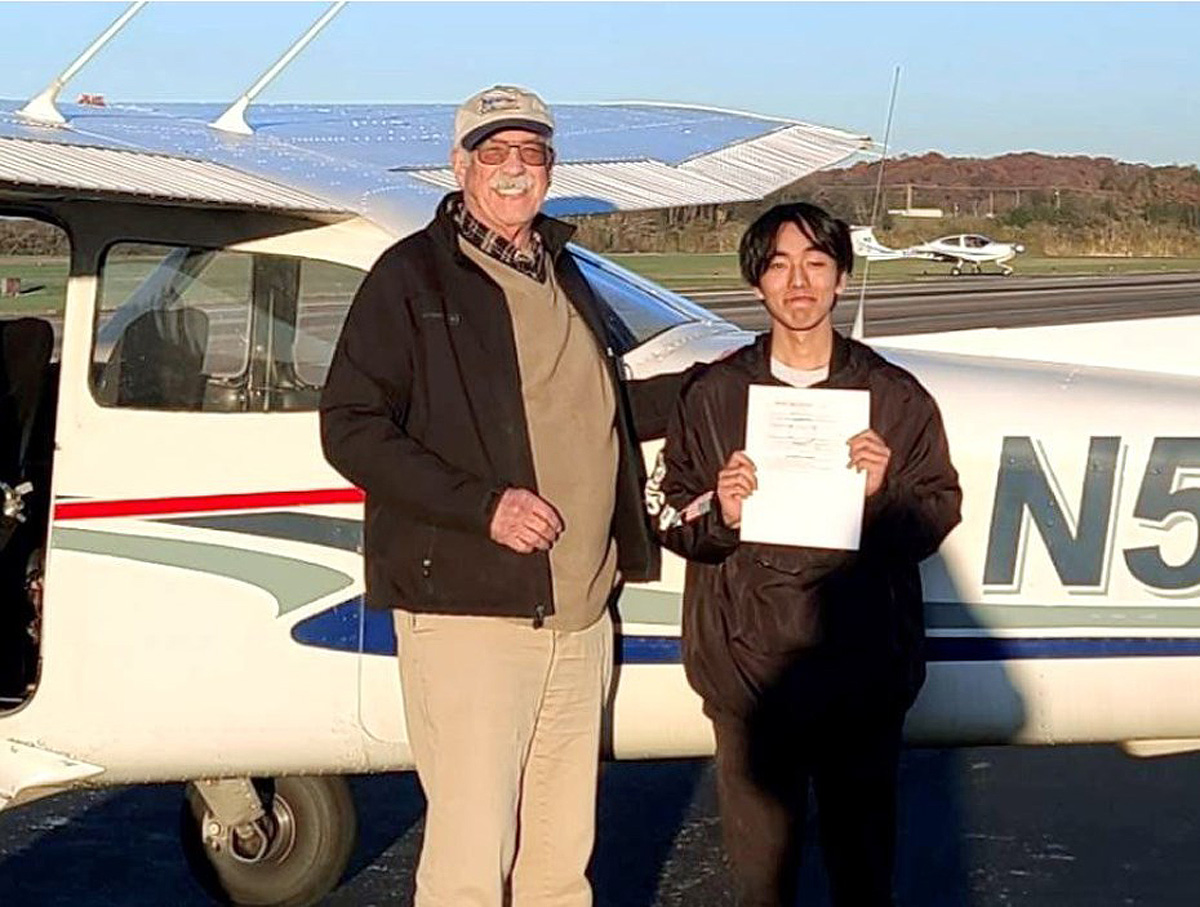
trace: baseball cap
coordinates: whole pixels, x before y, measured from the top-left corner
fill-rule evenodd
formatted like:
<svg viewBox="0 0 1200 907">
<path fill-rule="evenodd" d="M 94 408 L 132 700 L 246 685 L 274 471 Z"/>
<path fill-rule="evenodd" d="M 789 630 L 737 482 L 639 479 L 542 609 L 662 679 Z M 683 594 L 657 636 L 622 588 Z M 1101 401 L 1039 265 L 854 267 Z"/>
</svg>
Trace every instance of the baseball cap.
<svg viewBox="0 0 1200 907">
<path fill-rule="evenodd" d="M 524 129 L 549 137 L 554 129 L 553 117 L 542 99 L 532 92 L 516 86 L 496 85 L 472 96 L 459 107 L 455 115 L 454 128 L 455 145 L 471 151 L 487 136 L 497 131 L 514 128 Z"/>
</svg>

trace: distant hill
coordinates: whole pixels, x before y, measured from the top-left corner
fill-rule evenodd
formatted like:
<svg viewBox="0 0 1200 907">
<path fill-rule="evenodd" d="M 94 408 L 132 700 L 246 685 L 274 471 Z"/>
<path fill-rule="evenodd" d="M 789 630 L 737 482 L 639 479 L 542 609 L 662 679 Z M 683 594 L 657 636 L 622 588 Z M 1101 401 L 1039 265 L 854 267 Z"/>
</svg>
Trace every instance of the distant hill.
<svg viewBox="0 0 1200 907">
<path fill-rule="evenodd" d="M 1151 166 L 1083 156 L 1053 156 L 1024 151 L 987 159 L 951 158 L 935 153 L 897 158 L 884 164 L 886 191 L 881 209 L 940 208 L 947 219 L 930 221 L 884 214 L 880 234 L 899 244 L 926 237 L 929 232 L 946 233 L 971 230 L 1021 239 L 1034 250 L 1049 254 L 1167 255 L 1191 253 L 1200 247 L 1200 170 L 1193 166 Z M 861 163 L 851 167 L 813 174 L 782 191 L 781 197 L 807 197 L 832 208 L 856 223 L 868 223 L 880 164 Z"/>
<path fill-rule="evenodd" d="M 937 153 L 899 157 L 884 164 L 885 189 L 877 231 L 882 240 L 899 245 L 957 232 L 978 232 L 1024 242 L 1033 252 L 1052 255 L 1194 255 L 1200 252 L 1200 170 L 1193 166 L 1151 166 L 1083 156 L 1055 156 L 1023 151 L 985 159 L 947 157 Z M 581 241 L 607 251 L 733 251 L 744 226 L 765 208 L 782 200 L 805 199 L 821 204 L 852 223 L 870 223 L 879 164 L 875 162 L 815 173 L 769 196 L 764 202 L 579 218 Z M 917 219 L 884 213 L 908 208 L 941 209 L 943 218 Z"/>
<path fill-rule="evenodd" d="M 1029 187 L 1070 189 L 1094 192 L 1113 192 L 1145 202 L 1157 199 L 1200 205 L 1200 170 L 1193 166 L 1152 166 L 1084 156 L 1054 156 L 1031 152 L 1011 153 L 991 158 L 952 158 L 931 152 L 917 156 L 900 156 L 885 163 L 885 176 L 889 187 L 908 183 L 957 187 Z M 863 162 L 850 167 L 822 171 L 797 182 L 793 186 L 864 184 L 875 185 L 880 164 Z"/>
</svg>

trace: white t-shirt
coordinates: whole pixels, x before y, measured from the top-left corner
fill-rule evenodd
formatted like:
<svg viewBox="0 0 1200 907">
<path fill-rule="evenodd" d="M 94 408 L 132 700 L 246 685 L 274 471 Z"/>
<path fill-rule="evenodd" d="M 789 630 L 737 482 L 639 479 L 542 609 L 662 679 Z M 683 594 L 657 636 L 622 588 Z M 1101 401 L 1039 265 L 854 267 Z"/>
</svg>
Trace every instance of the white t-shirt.
<svg viewBox="0 0 1200 907">
<path fill-rule="evenodd" d="M 771 374 L 776 378 L 793 387 L 809 387 L 826 379 L 829 373 L 829 368 L 828 364 L 816 369 L 800 369 L 789 366 L 772 356 L 770 366 Z"/>
</svg>

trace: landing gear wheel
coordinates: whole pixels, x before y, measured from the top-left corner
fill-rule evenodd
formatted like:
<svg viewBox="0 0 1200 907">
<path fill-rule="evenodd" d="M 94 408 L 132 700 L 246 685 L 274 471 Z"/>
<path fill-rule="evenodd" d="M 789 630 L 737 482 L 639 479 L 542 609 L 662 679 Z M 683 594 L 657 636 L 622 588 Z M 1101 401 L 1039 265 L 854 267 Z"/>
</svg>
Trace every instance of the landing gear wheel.
<svg viewBox="0 0 1200 907">
<path fill-rule="evenodd" d="M 950 272 L 952 276 L 959 276 L 963 273 L 962 268 L 956 265 L 952 267 L 951 272 Z"/>
<path fill-rule="evenodd" d="M 348 863 L 356 841 L 357 823 L 354 804 L 345 778 L 332 776 L 255 779 L 254 784 L 268 813 L 262 826 L 269 831 L 269 840 L 240 845 L 215 851 L 205 843 L 203 832 L 212 817 L 200 795 L 189 784 L 181 811 L 180 830 L 185 857 L 197 881 L 218 903 L 248 907 L 307 907 L 316 903 L 337 885 Z"/>
</svg>

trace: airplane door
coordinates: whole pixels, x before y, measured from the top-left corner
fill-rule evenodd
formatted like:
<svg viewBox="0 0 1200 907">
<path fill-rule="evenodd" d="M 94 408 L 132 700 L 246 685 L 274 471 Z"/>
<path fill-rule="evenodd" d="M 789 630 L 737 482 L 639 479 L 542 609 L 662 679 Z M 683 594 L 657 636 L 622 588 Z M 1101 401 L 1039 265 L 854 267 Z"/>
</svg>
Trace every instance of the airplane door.
<svg viewBox="0 0 1200 907">
<path fill-rule="evenodd" d="M 334 341 L 366 267 L 327 260 L 340 247 L 327 228 L 311 224 L 309 249 L 294 219 L 239 212 L 222 215 L 148 206 L 113 206 L 81 232 L 90 246 L 94 272 L 78 277 L 78 292 L 90 302 L 71 311 L 64 348 L 63 415 L 59 443 L 51 566 L 59 572 L 60 632 L 78 638 L 78 657 L 58 660 L 64 695 L 74 695 L 83 721 L 96 720 L 100 739 L 127 733 L 129 746 L 197 746 L 244 753 L 250 741 L 288 771 L 330 770 L 358 738 L 359 655 L 336 637 L 301 637 L 296 628 L 321 614 L 356 607 L 361 591 L 358 496 L 325 462 L 319 446 L 317 403 Z M 369 261 L 381 246 L 372 234 L 354 254 Z M 121 727 L 99 726 L 113 718 L 112 702 L 127 704 Z"/>
<path fill-rule="evenodd" d="M 0 715 L 25 705 L 38 684 L 42 573 L 48 530 L 62 324 L 70 259 L 69 234 L 46 218 L 27 216 L 28 210 L 14 209 L 11 214 L 0 208 L 0 498 L 4 507 L 0 511 Z"/>
</svg>

